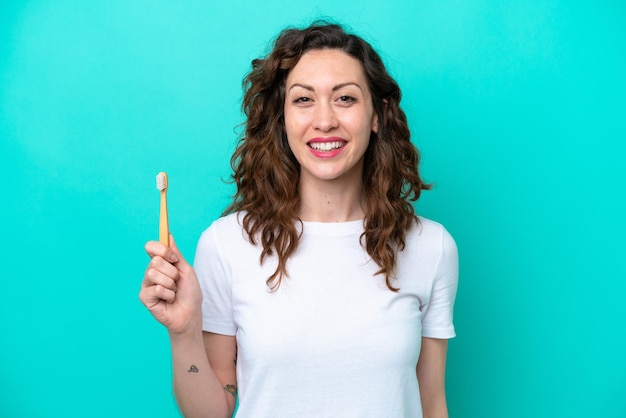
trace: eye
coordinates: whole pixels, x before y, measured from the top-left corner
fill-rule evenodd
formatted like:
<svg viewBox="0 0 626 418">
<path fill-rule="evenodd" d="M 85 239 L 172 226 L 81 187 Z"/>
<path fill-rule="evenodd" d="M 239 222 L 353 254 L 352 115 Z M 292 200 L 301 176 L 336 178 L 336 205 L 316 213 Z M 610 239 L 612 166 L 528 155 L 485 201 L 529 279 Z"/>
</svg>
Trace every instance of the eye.
<svg viewBox="0 0 626 418">
<path fill-rule="evenodd" d="M 292 100 L 293 103 L 296 104 L 306 104 L 312 101 L 311 100 L 309 97 L 303 96 L 302 97 L 298 97 Z"/>
<path fill-rule="evenodd" d="M 339 97 L 338 100 L 340 103 L 349 104 L 356 102 L 356 98 L 352 96 L 347 95 L 343 95 Z"/>
</svg>

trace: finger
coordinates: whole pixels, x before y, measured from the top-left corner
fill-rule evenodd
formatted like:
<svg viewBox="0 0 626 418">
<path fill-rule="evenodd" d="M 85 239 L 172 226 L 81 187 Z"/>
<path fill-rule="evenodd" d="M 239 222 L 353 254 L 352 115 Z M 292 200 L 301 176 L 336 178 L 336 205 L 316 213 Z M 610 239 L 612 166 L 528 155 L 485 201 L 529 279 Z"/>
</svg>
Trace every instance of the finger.
<svg viewBox="0 0 626 418">
<path fill-rule="evenodd" d="M 174 290 L 170 289 L 164 287 L 159 285 L 155 285 L 153 291 L 154 289 L 154 294 L 160 299 L 165 301 L 169 303 L 172 303 L 176 297 L 176 293 Z"/>
<path fill-rule="evenodd" d="M 189 265 L 178 248 L 172 234 L 170 234 L 170 247 L 174 253 L 178 258 L 179 261 L 175 262 L 172 263 L 176 265 L 177 269 L 178 268 L 182 271 L 188 267 Z"/>
<path fill-rule="evenodd" d="M 148 265 L 148 269 L 153 269 L 171 278 L 176 280 L 179 274 L 178 268 L 160 256 L 154 256 L 150 261 Z"/>
<path fill-rule="evenodd" d="M 172 234 L 170 233 L 169 235 L 170 247 L 174 252 L 175 254 L 180 256 L 182 259 L 182 255 L 176 244 L 175 240 Z"/>
<path fill-rule="evenodd" d="M 173 303 L 176 297 L 176 293 L 172 290 L 159 285 L 144 287 L 140 292 L 139 298 L 144 305 L 150 310 L 151 310 L 161 303 L 163 301 L 169 303 Z"/>
<path fill-rule="evenodd" d="M 176 282 L 178 279 L 178 275 L 174 274 L 173 276 L 169 275 L 158 269 L 149 266 L 145 273 L 143 287 L 158 285 L 165 287 L 174 291 L 177 289 Z M 176 268 L 170 265 L 167 266 L 177 272 Z"/>
<path fill-rule="evenodd" d="M 175 251 L 163 244 L 158 241 L 148 241 L 145 245 L 145 250 L 151 258 L 158 256 L 163 258 L 171 263 L 175 263 L 179 261 L 179 258 Z"/>
</svg>

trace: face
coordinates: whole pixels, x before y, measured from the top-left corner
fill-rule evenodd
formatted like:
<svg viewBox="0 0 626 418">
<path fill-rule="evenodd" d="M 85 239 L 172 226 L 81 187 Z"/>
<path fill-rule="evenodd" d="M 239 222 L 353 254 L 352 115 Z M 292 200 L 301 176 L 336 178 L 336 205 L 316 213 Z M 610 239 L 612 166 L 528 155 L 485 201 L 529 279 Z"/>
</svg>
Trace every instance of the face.
<svg viewBox="0 0 626 418">
<path fill-rule="evenodd" d="M 286 131 L 290 148 L 301 166 L 300 183 L 314 181 L 361 181 L 364 154 L 368 146 L 371 132 L 377 132 L 377 117 L 373 109 L 372 99 L 362 65 L 358 60 L 338 49 L 312 50 L 304 54 L 288 75 L 286 82 L 286 93 L 284 110 Z"/>
</svg>

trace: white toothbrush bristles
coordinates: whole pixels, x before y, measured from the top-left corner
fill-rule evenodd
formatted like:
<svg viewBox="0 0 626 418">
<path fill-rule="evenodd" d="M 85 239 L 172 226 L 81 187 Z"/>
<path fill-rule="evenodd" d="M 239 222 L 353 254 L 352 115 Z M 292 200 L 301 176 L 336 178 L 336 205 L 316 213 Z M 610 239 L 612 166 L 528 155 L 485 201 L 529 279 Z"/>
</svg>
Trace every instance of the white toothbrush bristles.
<svg viewBox="0 0 626 418">
<path fill-rule="evenodd" d="M 167 189 L 167 175 L 163 172 L 161 172 L 157 174 L 156 179 L 156 185 L 157 189 L 161 191 Z"/>
</svg>

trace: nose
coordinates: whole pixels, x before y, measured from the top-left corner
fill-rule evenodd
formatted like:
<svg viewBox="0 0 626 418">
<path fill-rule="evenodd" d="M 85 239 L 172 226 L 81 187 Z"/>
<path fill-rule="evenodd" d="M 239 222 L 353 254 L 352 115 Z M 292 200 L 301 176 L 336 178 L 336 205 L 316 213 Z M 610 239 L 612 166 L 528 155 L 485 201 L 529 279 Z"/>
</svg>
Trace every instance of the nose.
<svg viewBox="0 0 626 418">
<path fill-rule="evenodd" d="M 313 127 L 323 132 L 327 132 L 334 128 L 338 127 L 338 121 L 334 110 L 330 104 L 322 103 L 316 106 L 314 114 Z"/>
</svg>

